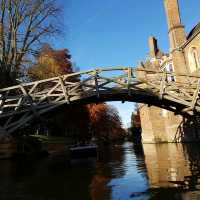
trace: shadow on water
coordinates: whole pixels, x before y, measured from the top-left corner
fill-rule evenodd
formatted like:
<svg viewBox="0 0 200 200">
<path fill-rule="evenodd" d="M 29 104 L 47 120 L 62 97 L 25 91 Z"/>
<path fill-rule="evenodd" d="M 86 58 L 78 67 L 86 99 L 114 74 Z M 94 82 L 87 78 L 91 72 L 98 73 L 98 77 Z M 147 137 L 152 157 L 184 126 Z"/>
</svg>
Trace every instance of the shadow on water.
<svg viewBox="0 0 200 200">
<path fill-rule="evenodd" d="M 91 166 L 87 163 L 85 166 L 83 163 L 74 167 L 69 167 L 64 163 L 54 161 L 48 160 L 32 161 L 34 162 L 29 161 L 28 163 L 23 161 L 18 162 L 2 161 L 2 164 L 0 166 L 0 200 L 8 200 L 32 200 L 39 199 L 43 200 L 72 199 L 79 199 L 82 195 L 84 198 L 82 199 L 89 199 L 88 188 L 92 175 L 92 170 L 94 167 L 92 164 Z"/>
<path fill-rule="evenodd" d="M 155 200 L 160 199 L 175 199 L 179 200 L 200 199 L 200 144 L 164 144 L 156 145 L 152 144 L 136 145 L 128 142 L 121 145 L 113 145 L 101 147 L 99 152 L 99 156 L 97 160 L 90 159 L 73 161 L 69 166 L 65 160 L 61 158 L 57 159 L 50 158 L 33 161 L 29 160 L 13 161 L 0 160 L 0 200 L 30 200 L 34 199 L 45 200 L 76 199 L 87 200 L 126 200 L 130 199 L 139 200 L 151 199 Z"/>
</svg>

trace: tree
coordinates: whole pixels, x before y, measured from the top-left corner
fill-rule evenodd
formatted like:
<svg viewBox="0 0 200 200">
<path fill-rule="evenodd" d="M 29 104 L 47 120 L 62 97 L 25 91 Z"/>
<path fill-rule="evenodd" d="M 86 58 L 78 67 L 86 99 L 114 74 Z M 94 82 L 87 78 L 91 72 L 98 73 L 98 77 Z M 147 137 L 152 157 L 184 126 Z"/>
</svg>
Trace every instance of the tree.
<svg viewBox="0 0 200 200">
<path fill-rule="evenodd" d="M 60 15 L 61 9 L 57 5 L 55 0 L 0 0 L 0 73 L 1 77 L 0 82 L 0 87 L 4 87 L 16 83 L 16 78 L 20 77 L 20 70 L 23 65 L 29 63 L 32 55 L 34 55 L 37 51 L 38 47 L 47 36 L 51 36 L 58 33 L 59 30 L 58 25 L 58 16 Z"/>
<path fill-rule="evenodd" d="M 89 117 L 87 108 L 83 105 L 73 106 L 67 105 L 55 111 L 53 115 L 52 112 L 47 118 L 48 128 L 52 135 L 63 136 L 75 137 L 79 138 L 88 137 L 88 131 Z M 66 49 L 54 50 L 50 45 L 46 44 L 41 48 L 41 50 L 36 57 L 36 61 L 34 65 L 28 70 L 28 74 L 31 80 L 39 80 L 47 78 L 55 77 L 60 75 L 73 73 L 73 69 L 72 64 L 70 59 L 71 57 L 69 51 Z M 78 81 L 78 77 L 72 77 L 71 81 Z"/>
<path fill-rule="evenodd" d="M 131 120 L 131 126 L 133 127 L 140 128 L 141 126 L 140 111 L 138 106 L 137 104 L 133 113 L 132 111 Z"/>
<path fill-rule="evenodd" d="M 141 123 L 140 114 L 140 110 L 137 104 L 135 108 L 135 109 L 131 116 L 131 127 L 129 128 L 130 132 L 131 140 L 132 138 L 134 142 L 139 143 L 141 142 Z"/>
<path fill-rule="evenodd" d="M 62 107 L 60 110 L 56 110 L 55 114 L 48 117 L 50 122 L 48 127 L 51 129 L 52 134 L 72 136 L 82 140 L 89 140 L 92 136 L 92 134 L 98 138 L 106 140 L 112 140 L 122 138 L 125 134 L 118 111 L 114 107 L 110 106 L 105 103 L 99 104 L 91 104 L 87 106 L 81 105 L 72 106 L 68 105 L 66 107 Z M 32 80 L 36 80 L 58 76 L 64 74 L 68 74 L 73 72 L 73 70 L 70 58 L 69 51 L 66 49 L 58 50 L 54 50 L 51 46 L 46 44 L 42 48 L 36 58 L 36 64 L 31 67 L 28 71 L 29 76 Z M 69 81 L 79 81 L 77 76 Z"/>
<path fill-rule="evenodd" d="M 68 49 L 54 50 L 49 44 L 45 44 L 41 49 L 41 50 L 36 57 L 36 64 L 35 64 L 31 67 L 28 70 L 28 74 L 32 81 L 37 80 L 49 78 L 66 74 L 72 73 L 73 71 L 71 60 L 70 61 L 71 56 L 69 53 Z"/>
<path fill-rule="evenodd" d="M 102 104 L 92 104 L 88 105 L 88 110 L 90 117 L 90 128 L 92 131 L 94 136 L 105 141 L 112 140 L 116 140 L 124 138 L 125 134 L 125 130 L 122 127 L 121 119 L 118 112 L 116 108 L 105 103 L 100 103 Z"/>
</svg>

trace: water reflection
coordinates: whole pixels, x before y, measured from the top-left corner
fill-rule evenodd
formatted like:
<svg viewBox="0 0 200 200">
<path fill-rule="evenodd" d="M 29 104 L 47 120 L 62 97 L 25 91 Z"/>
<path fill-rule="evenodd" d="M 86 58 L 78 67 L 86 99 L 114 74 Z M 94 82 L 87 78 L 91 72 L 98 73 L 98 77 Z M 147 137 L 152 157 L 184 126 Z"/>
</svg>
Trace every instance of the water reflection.
<svg viewBox="0 0 200 200">
<path fill-rule="evenodd" d="M 18 161 L 0 161 L 0 200 L 12 200 L 16 199 L 23 200 L 30 200 L 34 199 L 45 200 L 75 199 L 88 200 L 122 200 L 131 199 L 135 200 L 144 199 L 181 199 L 185 200 L 194 199 L 200 199 L 200 148 L 199 144 L 189 144 L 185 145 L 177 144 L 165 144 L 157 145 L 151 144 L 142 146 L 129 143 L 125 143 L 122 145 L 115 145 L 101 148 L 98 160 L 85 160 L 73 162 L 69 167 L 65 159 L 61 158 L 50 158 L 37 161 L 26 160 Z"/>
<path fill-rule="evenodd" d="M 132 143 L 126 143 L 123 145 L 117 145 L 110 147 L 107 151 L 102 153 L 106 156 L 105 157 L 101 155 L 104 159 L 99 161 L 97 165 L 97 170 L 93 180 L 99 183 L 101 182 L 96 180 L 97 176 L 101 180 L 103 180 L 100 188 L 104 188 L 104 193 L 99 194 L 97 187 L 95 196 L 93 192 L 92 198 L 93 200 L 104 199 L 127 199 L 131 198 L 132 199 L 137 198 L 142 196 L 145 197 L 145 192 L 148 187 L 145 174 L 145 169 L 140 169 L 144 164 L 143 154 L 141 159 L 140 155 L 141 151 L 139 151 L 138 158 L 134 152 L 133 145 Z"/>
<path fill-rule="evenodd" d="M 200 151 L 199 144 L 166 144 L 154 145 L 150 144 L 148 145 L 144 145 L 145 160 L 148 176 L 150 188 L 148 191 L 151 199 L 200 199 L 200 190 L 199 192 L 200 176 Z"/>
</svg>

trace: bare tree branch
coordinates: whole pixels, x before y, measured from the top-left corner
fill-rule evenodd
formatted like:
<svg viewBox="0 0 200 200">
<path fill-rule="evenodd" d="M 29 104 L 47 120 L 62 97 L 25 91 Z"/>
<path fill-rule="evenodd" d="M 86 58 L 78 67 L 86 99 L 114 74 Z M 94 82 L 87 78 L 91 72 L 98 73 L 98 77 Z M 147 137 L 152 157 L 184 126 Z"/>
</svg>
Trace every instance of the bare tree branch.
<svg viewBox="0 0 200 200">
<path fill-rule="evenodd" d="M 38 45 L 41 41 L 45 41 L 45 38 L 53 35 L 58 33 L 59 28 L 57 25 L 59 24 L 58 19 L 59 14 L 60 15 L 61 11 L 56 2 L 56 0 L 0 0 L 0 74 L 2 78 L 5 74 L 11 78 L 15 79 L 20 70 L 20 66 L 24 65 L 24 61 L 31 57 L 30 54 L 38 49 Z M 2 82 L 6 80 L 0 79 L 0 87 L 2 87 Z"/>
</svg>

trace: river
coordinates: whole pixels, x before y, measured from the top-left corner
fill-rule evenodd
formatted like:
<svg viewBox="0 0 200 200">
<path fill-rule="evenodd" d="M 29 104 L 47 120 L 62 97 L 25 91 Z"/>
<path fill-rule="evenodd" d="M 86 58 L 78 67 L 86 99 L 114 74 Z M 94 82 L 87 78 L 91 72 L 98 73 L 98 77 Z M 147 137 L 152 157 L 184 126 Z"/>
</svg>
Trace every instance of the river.
<svg viewBox="0 0 200 200">
<path fill-rule="evenodd" d="M 116 145 L 105 147 L 101 149 L 97 160 L 93 159 L 85 160 L 73 160 L 69 165 L 63 157 L 50 157 L 34 161 L 30 159 L 22 160 L 0 160 L 0 200 L 91 200 L 129 200 L 164 199 L 170 200 L 173 199 L 182 199 L 186 200 L 195 199 L 200 199 L 200 144 L 145 144 L 142 146 L 134 145 L 129 142 L 120 145 Z"/>
</svg>

